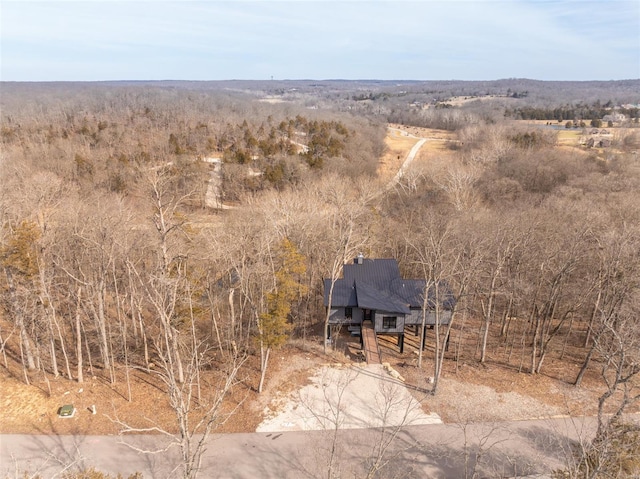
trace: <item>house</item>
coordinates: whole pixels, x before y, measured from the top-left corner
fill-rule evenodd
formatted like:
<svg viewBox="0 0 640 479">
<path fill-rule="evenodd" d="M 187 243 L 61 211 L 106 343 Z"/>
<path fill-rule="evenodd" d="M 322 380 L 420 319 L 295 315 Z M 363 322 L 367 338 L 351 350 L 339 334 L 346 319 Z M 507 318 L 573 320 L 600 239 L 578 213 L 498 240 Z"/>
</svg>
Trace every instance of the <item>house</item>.
<svg viewBox="0 0 640 479">
<path fill-rule="evenodd" d="M 602 118 L 603 121 L 617 123 L 622 122 L 626 120 L 626 116 L 624 114 L 617 112 L 613 112 L 613 113 L 606 115 Z"/>
<path fill-rule="evenodd" d="M 358 334 L 364 323 L 370 321 L 376 334 L 384 334 L 399 335 L 398 342 L 402 353 L 405 331 L 411 330 L 417 335 L 423 322 L 423 309 L 425 326 L 433 327 L 436 323 L 436 308 L 439 318 L 439 324 L 448 324 L 456 301 L 446 282 L 441 282 L 429 288 L 427 301 L 425 302 L 426 281 L 419 279 L 402 279 L 396 259 L 369 259 L 360 254 L 352 263 L 343 265 L 343 277 L 334 281 L 333 288 L 331 279 L 324 279 L 324 306 L 330 309 L 329 318 L 329 326 L 346 325 L 352 333 Z M 435 297 L 439 297 L 437 309 Z"/>
</svg>

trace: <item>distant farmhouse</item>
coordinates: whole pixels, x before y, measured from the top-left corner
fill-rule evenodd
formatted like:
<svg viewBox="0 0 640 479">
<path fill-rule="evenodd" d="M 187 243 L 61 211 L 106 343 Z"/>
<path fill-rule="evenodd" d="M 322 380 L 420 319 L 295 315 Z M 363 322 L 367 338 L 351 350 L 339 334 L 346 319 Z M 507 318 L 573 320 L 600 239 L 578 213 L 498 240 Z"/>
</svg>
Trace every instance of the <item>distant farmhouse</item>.
<svg viewBox="0 0 640 479">
<path fill-rule="evenodd" d="M 423 322 L 423 310 L 425 327 L 433 327 L 436 322 L 436 289 L 434 285 L 429 289 L 427 301 L 425 302 L 426 281 L 418 279 L 402 279 L 396 259 L 369 259 L 359 255 L 352 264 L 344 264 L 343 269 L 343 278 L 337 279 L 331 289 L 331 279 L 324 279 L 324 306 L 330 309 L 329 322 L 330 326 L 347 325 L 352 334 L 361 334 L 361 329 L 371 323 L 376 334 L 384 334 L 399 335 L 398 343 L 402 353 L 405 331 L 411 329 L 417 334 Z M 439 308 L 437 312 L 440 318 L 439 323 L 445 325 L 449 323 L 456 300 L 447 284 L 438 283 Z"/>
<path fill-rule="evenodd" d="M 624 114 L 617 112 L 613 112 L 615 113 L 608 114 L 603 117 L 602 120 L 606 122 L 618 123 L 623 122 L 626 120 L 626 116 Z"/>
</svg>

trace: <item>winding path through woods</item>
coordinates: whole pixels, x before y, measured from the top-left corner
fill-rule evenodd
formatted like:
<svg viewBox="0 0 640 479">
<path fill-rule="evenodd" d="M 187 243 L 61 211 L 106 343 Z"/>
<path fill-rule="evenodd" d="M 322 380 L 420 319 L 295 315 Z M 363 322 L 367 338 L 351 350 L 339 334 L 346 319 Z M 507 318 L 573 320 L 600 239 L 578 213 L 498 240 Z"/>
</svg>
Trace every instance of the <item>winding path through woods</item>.
<svg viewBox="0 0 640 479">
<path fill-rule="evenodd" d="M 203 158 L 204 162 L 212 165 L 205 198 L 205 203 L 207 207 L 215 209 L 229 209 L 233 207 L 223 204 L 221 195 L 222 179 L 222 158 L 219 157 Z M 386 186 L 386 191 L 397 185 L 404 175 L 422 147 L 428 140 L 437 140 L 437 138 L 429 138 L 416 136 L 403 129 L 395 127 L 388 126 L 388 130 L 399 133 L 402 137 L 413 138 L 418 140 L 409 151 L 395 175 Z M 308 146 L 290 139 L 292 144 L 300 147 L 302 152 L 308 151 Z"/>
</svg>

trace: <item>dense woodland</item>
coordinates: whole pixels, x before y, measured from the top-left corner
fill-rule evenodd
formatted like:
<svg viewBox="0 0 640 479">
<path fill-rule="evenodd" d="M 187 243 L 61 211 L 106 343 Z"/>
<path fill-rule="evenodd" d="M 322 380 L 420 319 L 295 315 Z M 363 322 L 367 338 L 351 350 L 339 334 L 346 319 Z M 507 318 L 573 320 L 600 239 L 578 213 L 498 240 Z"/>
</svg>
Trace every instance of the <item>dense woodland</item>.
<svg viewBox="0 0 640 479">
<path fill-rule="evenodd" d="M 197 385 L 200 370 L 228 371 L 231 379 L 249 358 L 256 358 L 267 375 L 269 354 L 292 337 L 315 343 L 322 342 L 322 279 L 334 277 L 355 254 L 397 258 L 405 277 L 425 278 L 430 285 L 446 280 L 459 300 L 451 326 L 436 328 L 435 372 L 434 394 L 445 356 L 442 345 L 451 331 L 477 324 L 477 349 L 459 352 L 467 361 L 497 361 L 528 374 L 541 374 L 550 355 L 573 365 L 577 387 L 586 371 L 597 371 L 606 387 L 600 406 L 618 416 L 639 397 L 640 319 L 640 129 L 632 122 L 616 130 L 610 149 L 559 148 L 554 130 L 526 130 L 505 118 L 506 111 L 575 106 L 638 103 L 638 81 L 566 85 L 556 91 L 546 82 L 513 81 L 446 84 L 326 82 L 185 84 L 2 84 L 0 246 L 2 308 L 0 339 L 3 367 L 19 363 L 26 383 L 43 373 L 82 382 L 87 373 L 121 381 L 132 367 L 162 376 L 174 401 L 183 400 L 181 384 Z M 375 178 L 388 120 L 455 131 L 449 162 L 431 161 L 411 170 L 394 188 L 384 191 Z M 448 108 L 414 109 L 416 98 L 500 94 L 495 101 Z M 221 195 L 228 209 L 209 209 L 204 203 L 211 171 L 203 158 L 222 158 Z M 602 417 L 599 437 L 603 437 L 611 421 Z M 579 100 L 563 91 L 590 92 Z M 258 101 L 266 96 L 280 98 L 282 104 Z"/>
</svg>

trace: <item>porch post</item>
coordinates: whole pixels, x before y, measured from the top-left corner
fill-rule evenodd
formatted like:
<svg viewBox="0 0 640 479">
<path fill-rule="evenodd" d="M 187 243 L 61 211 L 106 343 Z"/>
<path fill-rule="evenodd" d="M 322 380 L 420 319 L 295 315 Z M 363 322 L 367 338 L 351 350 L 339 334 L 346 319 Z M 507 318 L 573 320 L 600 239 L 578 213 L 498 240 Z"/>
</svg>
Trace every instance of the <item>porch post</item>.
<svg viewBox="0 0 640 479">
<path fill-rule="evenodd" d="M 400 353 L 403 353 L 404 351 L 404 333 L 401 333 L 398 338 L 399 347 Z"/>
</svg>

